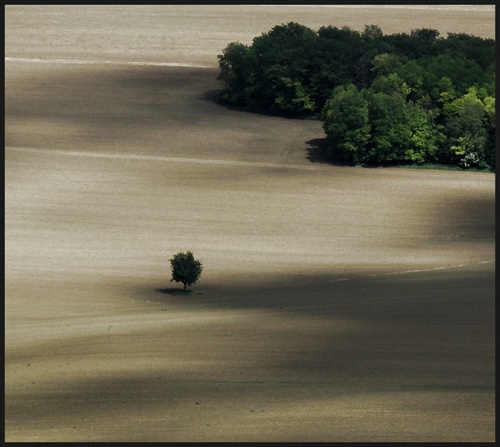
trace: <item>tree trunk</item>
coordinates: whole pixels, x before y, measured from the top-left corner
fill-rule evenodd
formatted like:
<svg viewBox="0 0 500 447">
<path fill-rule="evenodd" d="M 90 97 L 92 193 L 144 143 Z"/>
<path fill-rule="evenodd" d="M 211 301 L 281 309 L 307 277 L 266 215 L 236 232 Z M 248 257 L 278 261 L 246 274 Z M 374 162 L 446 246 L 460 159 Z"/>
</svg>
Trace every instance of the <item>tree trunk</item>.
<svg viewBox="0 0 500 447">
<path fill-rule="evenodd" d="M 184 282 L 183 285 L 184 283 L 184 292 L 186 292 L 186 289 L 187 283 Z"/>
</svg>

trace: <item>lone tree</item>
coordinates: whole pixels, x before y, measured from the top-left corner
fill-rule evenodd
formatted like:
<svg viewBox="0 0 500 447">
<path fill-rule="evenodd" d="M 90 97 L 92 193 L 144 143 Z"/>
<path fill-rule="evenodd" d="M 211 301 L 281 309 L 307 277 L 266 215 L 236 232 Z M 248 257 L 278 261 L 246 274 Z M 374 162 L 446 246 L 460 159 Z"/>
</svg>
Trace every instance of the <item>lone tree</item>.
<svg viewBox="0 0 500 447">
<path fill-rule="evenodd" d="M 201 274 L 202 268 L 202 263 L 198 260 L 194 259 L 193 253 L 189 251 L 186 253 L 180 252 L 174 255 L 170 261 L 172 272 L 172 277 L 171 281 L 180 282 L 184 283 L 184 292 L 186 291 L 186 287 L 196 283 Z"/>
</svg>

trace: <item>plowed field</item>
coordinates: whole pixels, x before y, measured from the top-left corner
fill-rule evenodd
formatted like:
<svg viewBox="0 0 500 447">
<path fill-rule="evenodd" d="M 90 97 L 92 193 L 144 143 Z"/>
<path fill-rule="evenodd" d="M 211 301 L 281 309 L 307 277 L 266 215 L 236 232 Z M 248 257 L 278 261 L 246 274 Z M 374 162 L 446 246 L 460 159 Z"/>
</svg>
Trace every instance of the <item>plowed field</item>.
<svg viewBox="0 0 500 447">
<path fill-rule="evenodd" d="M 320 122 L 274 118 L 231 110 L 215 103 L 217 55 L 230 41 L 248 41 L 277 24 L 294 20 L 314 28 L 330 24 L 363 29 L 365 24 L 378 23 L 386 34 L 423 27 L 494 37 L 494 10 L 486 7 L 422 8 L 231 6 L 6 6 L 5 87 L 5 441 L 161 442 L 176 441 L 493 441 L 495 437 L 495 212 L 495 174 L 428 170 L 351 168 L 329 165 L 321 156 L 324 135 Z M 203 272 L 190 297 L 172 294 L 180 285 L 170 282 L 169 257 L 187 249 L 203 262 Z"/>
</svg>

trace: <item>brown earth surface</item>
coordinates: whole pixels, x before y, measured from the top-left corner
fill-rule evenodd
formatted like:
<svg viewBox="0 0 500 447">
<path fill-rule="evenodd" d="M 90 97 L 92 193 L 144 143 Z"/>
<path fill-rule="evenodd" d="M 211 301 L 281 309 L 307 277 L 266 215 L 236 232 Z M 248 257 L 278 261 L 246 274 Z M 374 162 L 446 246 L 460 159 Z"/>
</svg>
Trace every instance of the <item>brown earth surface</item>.
<svg viewBox="0 0 500 447">
<path fill-rule="evenodd" d="M 293 20 L 316 28 L 330 23 L 358 28 L 377 22 L 387 34 L 423 26 L 489 36 L 495 23 L 492 9 L 434 9 L 213 6 L 114 6 L 110 7 L 6 6 L 5 81 L 5 441 L 164 441 L 495 441 L 495 252 L 495 174 L 428 170 L 351 168 L 328 165 L 321 156 L 325 138 L 320 122 L 280 119 L 229 110 L 215 102 L 217 53 L 231 41 L 246 41 L 277 24 Z M 205 266 L 193 296 L 173 295 L 180 286 L 170 282 L 168 259 L 177 251 L 192 250 Z M 146 65 L 153 62 L 206 65 L 212 68 Z M 122 64 L 118 61 L 140 61 L 143 65 Z"/>
</svg>

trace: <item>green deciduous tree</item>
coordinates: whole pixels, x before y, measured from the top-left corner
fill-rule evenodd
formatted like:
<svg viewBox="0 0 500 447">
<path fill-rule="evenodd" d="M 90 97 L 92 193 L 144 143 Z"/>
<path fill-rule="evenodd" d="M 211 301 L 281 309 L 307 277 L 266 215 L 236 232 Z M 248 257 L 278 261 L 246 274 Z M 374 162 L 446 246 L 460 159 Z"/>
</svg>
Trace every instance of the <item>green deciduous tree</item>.
<svg viewBox="0 0 500 447">
<path fill-rule="evenodd" d="M 352 163 L 360 163 L 366 161 L 366 152 L 370 135 L 370 130 L 368 102 L 363 95 L 352 83 L 346 86 L 340 86 L 334 89 L 332 96 L 325 105 L 322 117 L 324 122 L 323 127 L 327 136 L 328 148 L 328 152 L 333 160 Z"/>
<path fill-rule="evenodd" d="M 467 93 L 445 105 L 443 109 L 445 114 L 445 126 L 448 138 L 450 155 L 460 165 L 464 167 L 486 167 L 486 158 L 491 159 L 491 155 L 492 149 L 489 134 L 491 127 L 492 117 L 494 117 L 494 103 L 493 98 L 487 97 L 483 99 L 486 101 L 486 106 L 478 95 L 478 89 L 472 86 Z"/>
<path fill-rule="evenodd" d="M 180 252 L 174 255 L 170 261 L 172 273 L 172 277 L 171 281 L 180 282 L 184 284 L 184 291 L 186 291 L 186 287 L 195 284 L 201 275 L 202 269 L 202 263 L 198 260 L 194 259 L 193 252 L 187 251 L 186 253 Z"/>
<path fill-rule="evenodd" d="M 314 92 L 311 82 L 312 67 L 317 44 L 317 33 L 307 27 L 294 22 L 276 26 L 270 31 L 261 35 L 253 40 L 252 49 L 255 55 L 259 69 L 256 88 L 258 92 L 256 99 L 260 110 L 280 114 L 290 114 L 301 115 L 310 113 L 316 109 L 313 96 Z"/>
<path fill-rule="evenodd" d="M 407 100 L 411 89 L 397 74 L 393 73 L 388 76 L 379 76 L 369 89 L 357 90 L 353 84 L 337 87 L 323 109 L 324 130 L 326 134 L 329 153 L 333 160 L 359 163 L 414 163 L 435 162 L 438 148 L 440 134 L 433 122 L 432 111 L 424 107 L 425 99 L 421 103 Z"/>
<path fill-rule="evenodd" d="M 235 42 L 228 45 L 218 57 L 220 70 L 218 78 L 223 84 L 223 90 L 220 98 L 229 103 L 240 106 L 248 105 L 251 101 L 252 93 L 255 86 L 256 80 L 257 63 L 254 52 L 247 46 L 238 42 Z"/>
</svg>

